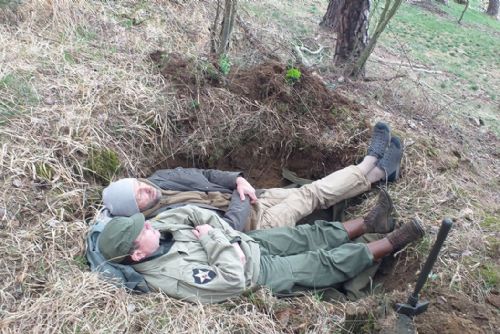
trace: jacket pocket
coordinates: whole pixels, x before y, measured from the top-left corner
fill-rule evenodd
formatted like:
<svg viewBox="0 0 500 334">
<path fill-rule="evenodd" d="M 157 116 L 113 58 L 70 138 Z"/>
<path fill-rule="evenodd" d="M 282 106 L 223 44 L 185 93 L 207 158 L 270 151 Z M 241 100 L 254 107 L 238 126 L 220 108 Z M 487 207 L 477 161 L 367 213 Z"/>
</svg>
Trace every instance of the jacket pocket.
<svg viewBox="0 0 500 334">
<path fill-rule="evenodd" d="M 176 241 L 172 247 L 171 251 L 174 251 L 178 253 L 178 254 L 182 256 L 186 255 L 186 256 L 190 254 L 189 248 L 186 244 L 185 242 L 182 242 Z"/>
</svg>

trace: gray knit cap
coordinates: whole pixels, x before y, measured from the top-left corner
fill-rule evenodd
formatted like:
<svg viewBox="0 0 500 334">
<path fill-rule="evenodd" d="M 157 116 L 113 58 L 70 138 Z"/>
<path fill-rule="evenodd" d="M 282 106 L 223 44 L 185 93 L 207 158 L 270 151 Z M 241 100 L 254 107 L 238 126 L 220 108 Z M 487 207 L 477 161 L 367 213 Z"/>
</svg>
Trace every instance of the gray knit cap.
<svg viewBox="0 0 500 334">
<path fill-rule="evenodd" d="M 112 183 L 103 190 L 103 202 L 105 207 L 109 209 L 111 214 L 115 216 L 126 216 L 128 217 L 140 212 L 135 197 L 134 190 L 134 186 L 136 179 L 132 178 L 125 178 Z"/>
</svg>

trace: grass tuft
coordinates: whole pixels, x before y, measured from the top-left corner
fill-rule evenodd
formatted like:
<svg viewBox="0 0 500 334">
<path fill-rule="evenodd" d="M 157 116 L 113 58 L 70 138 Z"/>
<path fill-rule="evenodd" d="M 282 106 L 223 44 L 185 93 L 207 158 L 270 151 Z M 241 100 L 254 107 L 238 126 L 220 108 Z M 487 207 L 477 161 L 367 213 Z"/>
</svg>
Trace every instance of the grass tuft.
<svg viewBox="0 0 500 334">
<path fill-rule="evenodd" d="M 17 73 L 9 73 L 0 78 L 0 125 L 7 123 L 10 118 L 21 114 L 26 111 L 31 107 L 35 107 L 39 101 L 38 96 L 31 82 L 30 75 L 19 72 Z"/>
<path fill-rule="evenodd" d="M 120 171 L 121 165 L 119 158 L 116 152 L 111 149 L 107 148 L 101 148 L 91 147 L 88 158 L 85 164 L 88 171 L 99 180 L 105 183 L 109 183 L 118 172 Z"/>
</svg>

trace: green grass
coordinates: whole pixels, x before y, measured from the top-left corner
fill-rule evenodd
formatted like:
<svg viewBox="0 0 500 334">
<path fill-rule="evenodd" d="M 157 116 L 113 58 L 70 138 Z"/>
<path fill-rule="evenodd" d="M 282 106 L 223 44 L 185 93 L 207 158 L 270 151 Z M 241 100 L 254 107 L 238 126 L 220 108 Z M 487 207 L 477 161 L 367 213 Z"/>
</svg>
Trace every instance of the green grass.
<svg viewBox="0 0 500 334">
<path fill-rule="evenodd" d="M 492 68 L 496 70 L 500 64 L 497 56 L 500 43 L 500 23 L 484 14 L 469 8 L 464 17 L 462 26 L 458 24 L 457 20 L 463 7 L 450 1 L 450 7 L 445 6 L 439 7 L 448 12 L 448 15 L 440 16 L 412 5 L 403 4 L 396 16 L 391 23 L 389 29 L 390 33 L 385 35 L 382 39 L 383 44 L 395 49 L 400 49 L 401 43 L 406 44 L 410 57 L 422 63 L 430 65 L 436 69 L 452 73 L 470 83 L 470 89 L 476 91 L 481 87 L 492 96 L 495 91 L 495 87 L 480 86 L 477 81 L 488 81 L 491 75 Z"/>
<path fill-rule="evenodd" d="M 30 75 L 19 73 L 10 73 L 0 78 L 0 126 L 6 124 L 10 118 L 23 113 L 28 107 L 37 105 L 39 101 L 38 96 L 30 81 Z"/>
<path fill-rule="evenodd" d="M 482 118 L 491 130 L 500 135 L 500 122 L 496 105 L 497 91 L 500 84 L 500 59 L 497 54 L 500 47 L 500 22 L 492 18 L 479 10 L 479 1 L 474 0 L 462 19 L 462 24 L 457 23 L 464 7 L 450 0 L 449 6 L 436 4 L 438 10 L 443 12 L 438 13 L 413 5 L 403 3 L 379 41 L 381 45 L 395 53 L 408 58 L 411 62 L 425 65 L 432 69 L 445 72 L 447 76 L 444 81 L 435 75 L 429 78 L 428 83 L 442 93 L 462 101 L 460 108 L 456 108 L 455 112 Z M 439 80 L 431 82 L 435 78 Z"/>
<path fill-rule="evenodd" d="M 500 284 L 500 268 L 497 266 L 489 264 L 484 265 L 480 270 L 480 273 L 484 281 L 487 288 L 494 289 L 498 288 Z"/>
<path fill-rule="evenodd" d="M 265 22 L 270 21 L 285 29 L 282 30 L 290 33 L 296 38 L 310 36 L 313 32 L 315 27 L 311 27 L 311 16 L 314 16 L 314 21 L 318 21 L 323 15 L 323 9 L 321 5 L 321 1 L 316 0 L 310 1 L 306 4 L 297 5 L 295 1 L 288 0 L 290 1 L 281 1 L 273 2 L 271 6 L 269 3 L 251 2 L 247 2 L 242 6 L 258 20 Z"/>
<path fill-rule="evenodd" d="M 488 230 L 496 231 L 500 232 L 500 218 L 499 218 L 495 216 L 486 216 L 483 221 L 483 222 L 480 223 L 481 227 L 482 227 Z"/>
<path fill-rule="evenodd" d="M 19 0 L 0 0 L 0 8 L 13 7 L 14 7 L 20 4 L 21 1 Z"/>
</svg>

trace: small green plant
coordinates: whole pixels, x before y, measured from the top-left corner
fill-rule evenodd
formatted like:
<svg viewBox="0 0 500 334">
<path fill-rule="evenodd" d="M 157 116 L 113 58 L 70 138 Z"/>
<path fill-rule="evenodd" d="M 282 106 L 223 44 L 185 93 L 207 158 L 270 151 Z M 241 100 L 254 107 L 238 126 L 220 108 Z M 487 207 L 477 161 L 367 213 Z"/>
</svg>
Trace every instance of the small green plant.
<svg viewBox="0 0 500 334">
<path fill-rule="evenodd" d="M 70 64 L 76 64 L 76 61 L 72 54 L 68 51 L 64 51 L 63 53 L 63 57 L 64 61 L 65 61 Z"/>
<path fill-rule="evenodd" d="M 287 70 L 285 77 L 286 82 L 290 84 L 293 84 L 299 81 L 302 75 L 301 71 L 298 68 L 292 67 L 291 68 Z"/>
<path fill-rule="evenodd" d="M 223 73 L 226 77 L 229 73 L 231 68 L 231 63 L 229 57 L 225 54 L 221 56 L 219 60 L 219 68 L 222 74 Z"/>
<path fill-rule="evenodd" d="M 200 102 L 197 100 L 192 99 L 190 103 L 190 107 L 192 110 L 196 110 L 200 108 Z"/>
<path fill-rule="evenodd" d="M 88 269 L 88 262 L 86 258 L 84 256 L 80 255 L 77 255 L 73 257 L 74 263 L 80 270 L 84 270 Z"/>
<path fill-rule="evenodd" d="M 110 181 L 115 174 L 120 170 L 120 162 L 117 153 L 110 149 L 106 148 L 101 148 L 91 147 L 89 152 L 89 156 L 85 164 L 88 172 L 95 177 L 100 180 L 106 183 Z"/>
<path fill-rule="evenodd" d="M 491 288 L 496 289 L 500 284 L 500 278 L 499 269 L 498 267 L 494 265 L 486 264 L 481 270 L 480 268 L 480 273 L 482 277 L 483 278 L 487 288 Z"/>
<path fill-rule="evenodd" d="M 432 241 L 430 237 L 426 235 L 421 240 L 415 247 L 415 252 L 419 254 L 428 254 L 430 251 L 432 243 Z"/>
<path fill-rule="evenodd" d="M 39 163 L 35 164 L 35 171 L 38 178 L 44 180 L 51 181 L 54 175 L 54 171 L 52 167 L 46 163 L 42 162 L 43 163 Z"/>
<path fill-rule="evenodd" d="M 312 294 L 312 298 L 317 302 L 322 302 L 324 299 L 324 292 L 320 291 L 322 292 L 316 292 Z"/>
</svg>

